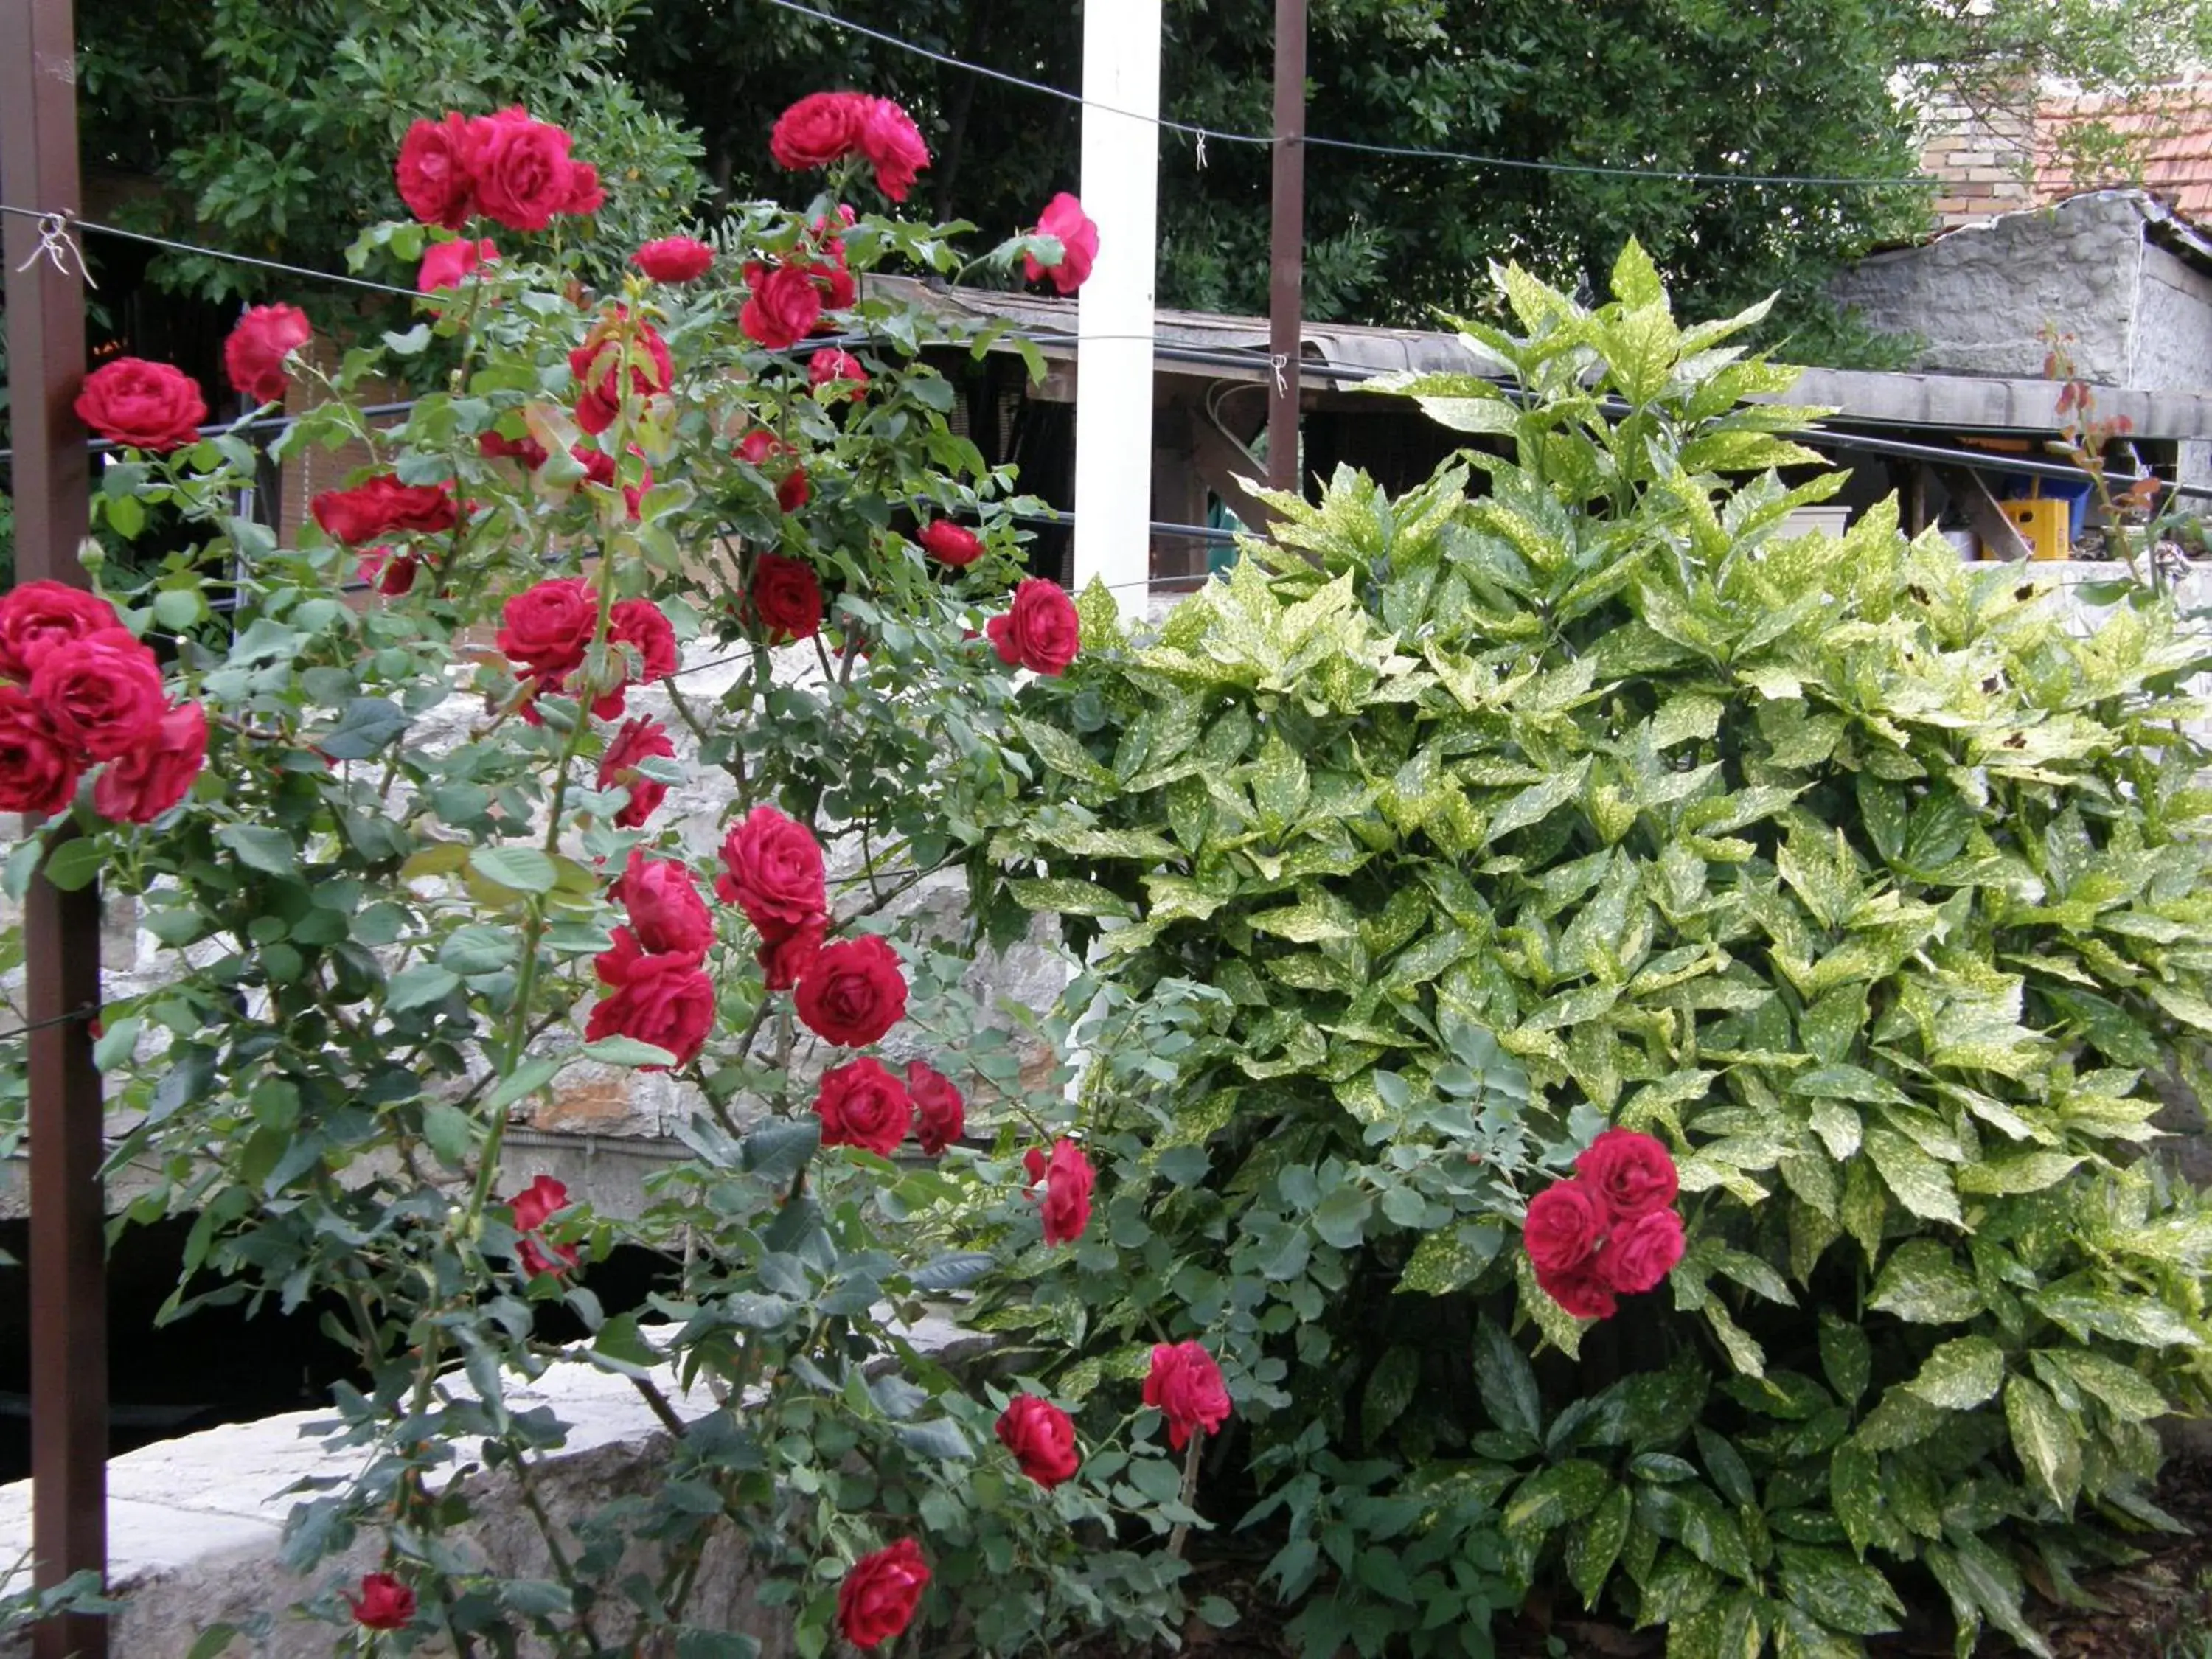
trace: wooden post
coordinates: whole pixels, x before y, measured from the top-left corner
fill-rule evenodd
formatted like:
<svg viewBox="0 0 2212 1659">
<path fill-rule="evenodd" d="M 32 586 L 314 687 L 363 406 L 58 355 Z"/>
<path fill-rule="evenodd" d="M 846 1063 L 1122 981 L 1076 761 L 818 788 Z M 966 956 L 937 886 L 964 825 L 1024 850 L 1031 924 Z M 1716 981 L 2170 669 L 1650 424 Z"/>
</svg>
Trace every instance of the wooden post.
<svg viewBox="0 0 2212 1659">
<path fill-rule="evenodd" d="M 1298 422 L 1301 364 L 1307 0 L 1275 0 L 1274 145 L 1273 159 L 1270 287 L 1270 352 L 1274 373 L 1268 404 L 1268 484 L 1278 492 L 1301 493 Z"/>
<path fill-rule="evenodd" d="M 39 876 L 30 886 L 25 912 L 29 1064 L 30 1272 L 34 1583 L 47 1588 L 85 1570 L 105 1573 L 107 1411 L 101 1085 L 92 1059 L 89 1019 L 100 1000 L 99 906 L 96 885 L 64 893 Z M 3 215 L 17 579 L 88 585 L 76 550 L 88 525 L 86 434 L 71 406 L 86 368 L 81 256 L 65 222 Z M 0 0 L 0 200 L 47 215 L 75 216 L 81 207 L 71 0 Z M 108 1624 L 103 1616 L 79 1615 L 42 1621 L 33 1634 L 33 1659 L 105 1659 Z"/>
</svg>

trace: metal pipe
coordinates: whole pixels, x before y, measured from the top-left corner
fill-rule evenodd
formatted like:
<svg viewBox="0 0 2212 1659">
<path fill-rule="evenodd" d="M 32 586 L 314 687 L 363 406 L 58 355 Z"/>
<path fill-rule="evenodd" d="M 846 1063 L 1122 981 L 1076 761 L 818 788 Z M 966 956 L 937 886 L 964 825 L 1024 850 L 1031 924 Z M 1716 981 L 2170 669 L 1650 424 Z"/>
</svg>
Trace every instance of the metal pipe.
<svg viewBox="0 0 2212 1659">
<path fill-rule="evenodd" d="M 1276 0 L 1269 307 L 1272 380 L 1268 410 L 1268 483 L 1277 492 L 1300 493 L 1298 414 L 1301 366 L 1307 0 Z"/>
<path fill-rule="evenodd" d="M 33 1583 L 49 1588 L 87 1570 L 105 1576 L 108 1381 L 104 1266 L 103 1095 L 92 1054 L 89 1020 L 100 1002 L 100 901 L 96 884 L 65 893 L 39 875 L 25 903 L 31 1208 L 29 1225 Z M 71 406 L 86 370 L 82 255 L 65 224 L 7 215 L 4 235 L 17 579 L 88 586 L 76 549 L 88 527 L 88 477 L 85 433 Z M 81 208 L 72 0 L 0 0 L 0 195 L 72 216 Z M 106 1659 L 106 1618 L 81 1613 L 40 1621 L 33 1632 L 33 1659 Z"/>
</svg>

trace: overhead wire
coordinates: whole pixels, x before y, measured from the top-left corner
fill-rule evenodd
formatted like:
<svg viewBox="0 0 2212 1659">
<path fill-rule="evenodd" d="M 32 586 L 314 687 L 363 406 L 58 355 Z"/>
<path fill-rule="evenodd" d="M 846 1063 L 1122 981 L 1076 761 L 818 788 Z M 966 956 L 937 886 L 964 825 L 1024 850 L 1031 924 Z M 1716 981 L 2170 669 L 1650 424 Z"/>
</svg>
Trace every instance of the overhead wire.
<svg viewBox="0 0 2212 1659">
<path fill-rule="evenodd" d="M 1674 182 L 1832 188 L 1898 189 L 1940 185 L 1943 181 L 1930 175 L 1875 178 L 1863 176 L 1726 173 L 1629 165 L 1548 161 L 1443 149 L 1373 143 L 1306 133 L 1289 140 L 1311 147 L 1401 158 L 1445 161 L 1490 168 L 1549 173 L 1650 179 Z M 1131 110 L 930 48 L 798 0 L 767 0 L 772 5 L 944 65 L 1037 94 L 1204 140 L 1267 147 L 1279 142 L 1274 136 L 1237 131 Z"/>
</svg>

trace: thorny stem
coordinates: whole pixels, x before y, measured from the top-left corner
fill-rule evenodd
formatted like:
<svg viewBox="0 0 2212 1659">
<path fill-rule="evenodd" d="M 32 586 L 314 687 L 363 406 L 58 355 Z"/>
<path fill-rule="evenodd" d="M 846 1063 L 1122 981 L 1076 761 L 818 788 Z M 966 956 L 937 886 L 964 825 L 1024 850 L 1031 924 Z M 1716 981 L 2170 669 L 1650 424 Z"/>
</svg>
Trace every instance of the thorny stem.
<svg viewBox="0 0 2212 1659">
<path fill-rule="evenodd" d="M 1193 1508 L 1196 1493 L 1205 1438 L 1203 1432 L 1195 1431 L 1191 1434 L 1186 1453 L 1178 1502 L 1187 1510 Z M 1177 1522 L 1171 1533 L 1167 1547 L 1169 1555 L 1180 1559 L 1182 1553 L 1189 1527 L 1188 1522 Z"/>
</svg>

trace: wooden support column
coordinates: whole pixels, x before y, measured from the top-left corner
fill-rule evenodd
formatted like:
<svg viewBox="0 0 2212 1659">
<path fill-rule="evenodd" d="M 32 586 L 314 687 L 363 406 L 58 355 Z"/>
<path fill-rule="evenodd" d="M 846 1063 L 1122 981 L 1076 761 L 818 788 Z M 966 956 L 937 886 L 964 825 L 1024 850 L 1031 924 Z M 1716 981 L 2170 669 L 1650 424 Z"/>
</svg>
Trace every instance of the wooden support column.
<svg viewBox="0 0 2212 1659">
<path fill-rule="evenodd" d="M 96 884 L 64 893 L 40 876 L 33 880 L 25 907 L 31 1209 L 29 1233 L 34 1583 L 49 1588 L 83 1571 L 105 1573 L 107 1407 L 101 1085 L 92 1059 L 89 1020 L 100 1002 L 99 898 Z M 4 240 L 17 579 L 88 585 L 76 551 L 88 527 L 87 434 L 71 407 L 85 369 L 83 287 L 75 233 L 63 222 L 7 214 Z M 0 0 L 0 198 L 11 206 L 72 217 L 81 209 L 71 0 Z M 106 1659 L 108 1621 L 100 1615 L 79 1615 L 42 1621 L 33 1632 L 33 1659 Z"/>
</svg>

